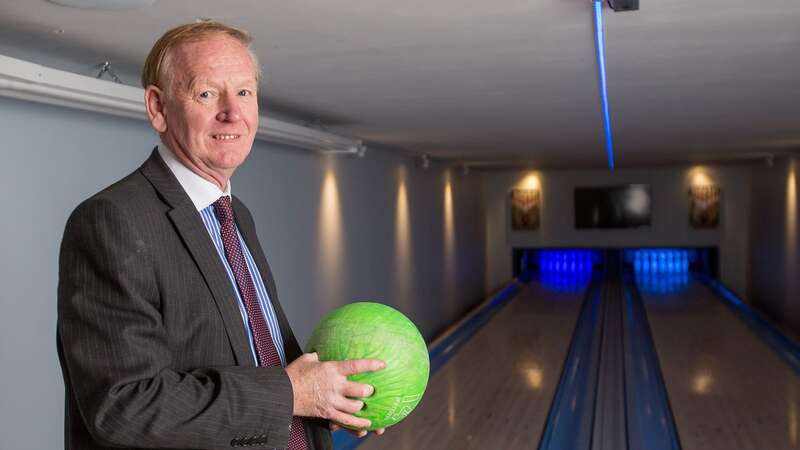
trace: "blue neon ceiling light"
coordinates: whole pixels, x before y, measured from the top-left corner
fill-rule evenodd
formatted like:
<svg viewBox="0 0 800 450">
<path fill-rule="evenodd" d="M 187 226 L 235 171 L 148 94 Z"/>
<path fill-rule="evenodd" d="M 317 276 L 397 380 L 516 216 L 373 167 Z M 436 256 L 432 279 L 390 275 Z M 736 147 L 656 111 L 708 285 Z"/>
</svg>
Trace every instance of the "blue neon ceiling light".
<svg viewBox="0 0 800 450">
<path fill-rule="evenodd" d="M 608 101 L 606 72 L 605 65 L 604 40 L 602 10 L 602 0 L 595 0 L 594 3 L 596 40 L 596 45 L 601 97 L 604 129 L 608 163 L 610 169 L 614 170 L 614 159 L 612 134 Z"/>
</svg>

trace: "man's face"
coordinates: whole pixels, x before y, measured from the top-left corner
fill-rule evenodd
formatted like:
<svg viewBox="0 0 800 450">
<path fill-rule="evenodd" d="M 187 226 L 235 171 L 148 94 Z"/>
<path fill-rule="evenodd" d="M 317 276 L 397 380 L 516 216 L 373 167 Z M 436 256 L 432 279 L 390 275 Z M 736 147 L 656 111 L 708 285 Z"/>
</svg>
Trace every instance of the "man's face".
<svg viewBox="0 0 800 450">
<path fill-rule="evenodd" d="M 161 95 L 166 129 L 161 134 L 166 144 L 194 171 L 207 179 L 211 178 L 223 187 L 236 168 L 245 160 L 251 149 L 258 126 L 258 116 L 256 68 L 246 48 L 236 40 L 224 35 L 219 35 L 195 42 L 186 42 L 173 49 L 171 67 L 172 80 L 165 95 Z"/>
</svg>

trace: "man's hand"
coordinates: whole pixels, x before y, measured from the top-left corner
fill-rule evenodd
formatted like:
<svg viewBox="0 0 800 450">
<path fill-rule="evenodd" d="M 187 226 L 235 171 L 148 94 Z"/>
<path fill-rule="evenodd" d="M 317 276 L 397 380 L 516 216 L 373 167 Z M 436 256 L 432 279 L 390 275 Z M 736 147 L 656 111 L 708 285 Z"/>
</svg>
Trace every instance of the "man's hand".
<svg viewBox="0 0 800 450">
<path fill-rule="evenodd" d="M 353 430 L 346 428 L 343 429 L 347 430 L 347 431 L 360 439 L 368 434 L 367 430 L 362 429 L 360 430 Z M 330 427 L 331 432 L 334 432 L 342 428 L 344 428 L 337 424 L 330 421 L 329 429 Z M 376 435 L 381 435 L 385 432 L 385 428 L 381 428 L 373 431 Z"/>
<path fill-rule="evenodd" d="M 372 359 L 320 362 L 316 353 L 309 353 L 301 356 L 285 368 L 293 387 L 294 408 L 293 415 L 299 416 L 323 418 L 353 428 L 368 428 L 371 421 L 352 415 L 363 408 L 364 402 L 347 397 L 369 397 L 375 391 L 370 385 L 349 381 L 346 376 L 357 373 L 382 370 L 386 365 L 382 360 Z"/>
</svg>

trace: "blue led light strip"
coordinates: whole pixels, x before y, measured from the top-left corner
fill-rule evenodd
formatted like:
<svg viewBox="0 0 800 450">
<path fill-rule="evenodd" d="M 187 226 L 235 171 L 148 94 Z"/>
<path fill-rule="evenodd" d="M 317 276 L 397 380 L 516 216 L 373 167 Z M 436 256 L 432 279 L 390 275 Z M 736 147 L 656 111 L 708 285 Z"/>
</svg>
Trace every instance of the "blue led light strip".
<svg viewBox="0 0 800 450">
<path fill-rule="evenodd" d="M 609 168 L 613 170 L 614 166 L 613 144 L 608 101 L 606 72 L 605 65 L 604 41 L 602 11 L 602 1 L 596 0 L 594 2 L 595 21 L 596 43 L 598 67 L 600 84 L 600 90 L 602 106 L 604 131 L 606 140 L 606 146 Z"/>
</svg>

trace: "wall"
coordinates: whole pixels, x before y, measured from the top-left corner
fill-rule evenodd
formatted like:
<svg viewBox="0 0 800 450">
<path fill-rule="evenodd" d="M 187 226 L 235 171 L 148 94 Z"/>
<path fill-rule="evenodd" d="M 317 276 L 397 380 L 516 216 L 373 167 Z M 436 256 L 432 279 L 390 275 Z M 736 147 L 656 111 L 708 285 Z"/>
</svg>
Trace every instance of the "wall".
<svg viewBox="0 0 800 450">
<path fill-rule="evenodd" d="M 371 150 L 365 159 L 326 158 L 316 153 L 258 143 L 249 158 L 232 179 L 233 192 L 249 205 L 258 225 L 258 232 L 274 272 L 282 303 L 301 343 L 305 342 L 317 321 L 330 309 L 354 300 L 380 301 L 398 307 L 416 322 L 427 339 L 431 338 L 484 297 L 484 236 L 480 178 L 450 175 L 443 168 L 419 169 L 407 158 L 387 151 Z M 0 274 L 3 290 L 0 323 L 0 366 L 4 370 L 0 393 L 0 449 L 63 449 L 63 386 L 55 346 L 57 266 L 58 249 L 67 216 L 80 201 L 140 166 L 158 139 L 145 122 L 119 118 L 0 98 L 0 131 L 3 135 L 0 200 L 4 211 L 0 217 L 0 250 L 5 258 Z"/>
<path fill-rule="evenodd" d="M 751 219 L 751 253 L 752 269 L 751 296 L 753 304 L 776 324 L 796 338 L 800 337 L 800 283 L 799 279 L 800 247 L 798 243 L 798 209 L 797 180 L 800 157 L 776 159 L 773 167 L 761 166 L 754 169 L 752 191 L 753 205 Z"/>
<path fill-rule="evenodd" d="M 708 166 L 700 168 L 672 167 L 648 169 L 586 170 L 554 170 L 521 172 L 492 172 L 485 174 L 484 193 L 487 211 L 486 224 L 487 265 L 486 286 L 490 288 L 498 286 L 512 275 L 511 251 L 515 247 L 624 247 L 647 246 L 719 246 L 721 280 L 741 296 L 747 292 L 749 207 L 750 201 L 750 166 Z M 628 183 L 645 183 L 651 185 L 652 207 L 652 226 L 645 228 L 608 230 L 576 230 L 574 223 L 574 188 L 580 186 L 614 185 Z M 703 173 L 722 188 L 722 214 L 720 226 L 716 229 L 693 229 L 688 223 L 688 187 L 697 173 Z M 536 231 L 511 232 L 508 198 L 510 190 L 524 181 L 529 174 L 536 176 L 541 186 L 540 228 Z"/>
</svg>

